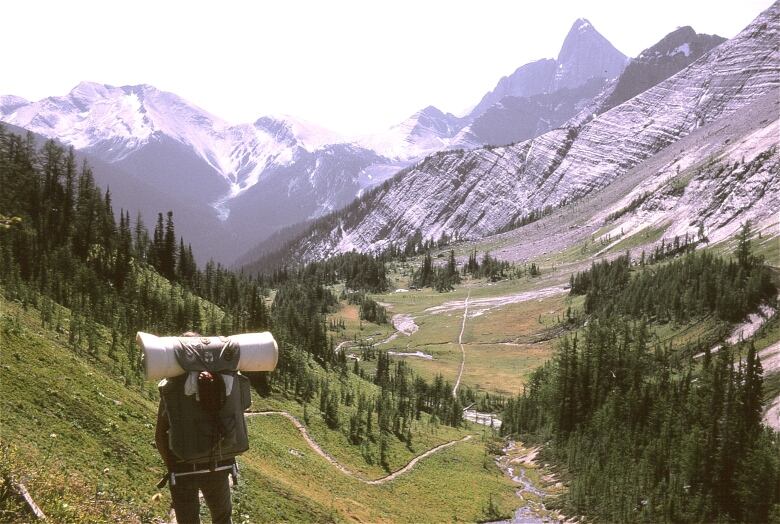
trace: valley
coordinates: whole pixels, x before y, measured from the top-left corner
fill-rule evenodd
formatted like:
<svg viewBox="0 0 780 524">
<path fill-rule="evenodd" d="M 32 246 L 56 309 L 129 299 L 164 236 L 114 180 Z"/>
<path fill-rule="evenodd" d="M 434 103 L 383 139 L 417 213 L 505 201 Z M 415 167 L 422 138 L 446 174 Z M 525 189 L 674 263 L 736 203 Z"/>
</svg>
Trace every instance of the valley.
<svg viewBox="0 0 780 524">
<path fill-rule="evenodd" d="M 291 116 L 269 115 L 236 125 L 151 84 L 121 86 L 83 81 L 66 94 L 36 100 L 0 95 L 0 522 L 37 521 L 30 499 L 49 521 L 174 524 L 171 494 L 157 484 L 166 472 L 155 446 L 159 392 L 135 333 L 226 335 L 270 331 L 275 341 L 272 371 L 246 369 L 241 390 L 232 387 L 242 357 L 216 370 L 214 352 L 198 358 L 212 376 L 192 372 L 182 393 L 213 409 L 210 428 L 189 437 L 211 439 L 210 460 L 223 455 L 226 436 L 247 430 L 250 449 L 236 455 L 241 477 L 232 488 L 233 522 L 773 522 L 780 519 L 780 125 L 780 2 L 775 2 L 729 40 L 681 26 L 631 58 L 622 53 L 585 18 L 576 18 L 553 58 L 536 58 L 503 77 L 475 104 L 458 116 L 429 105 L 386 129 L 347 137 Z M 216 360 L 235 358 L 227 342 Z"/>
<path fill-rule="evenodd" d="M 551 503 L 539 493 L 565 493 L 559 477 L 535 462 L 514 461 L 518 452 L 500 460 L 513 460 L 509 476 L 496 466 L 484 446 L 495 446 L 497 429 L 467 422 L 461 429 L 451 428 L 425 416 L 412 426 L 413 446 L 390 440 L 387 470 L 352 445 L 343 430 L 333 432 L 313 404 L 300 403 L 281 392 L 254 397 L 252 410 L 267 416 L 248 416 L 253 449 L 241 459 L 242 479 L 237 489 L 236 509 L 244 521 L 333 519 L 338 520 L 403 521 L 422 518 L 433 521 L 496 519 L 518 511 L 526 518 L 548 512 Z M 128 357 L 110 358 L 111 333 L 100 329 L 95 348 L 87 352 L 68 346 L 66 329 L 59 332 L 45 318 L 58 318 L 57 324 L 68 325 L 73 314 L 61 308 L 44 316 L 45 298 L 3 301 L 4 340 L 19 349 L 13 354 L 3 353 L 4 443 L 8 456 L 25 457 L 8 460 L 15 476 L 22 478 L 47 513 L 66 520 L 100 511 L 108 519 L 132 520 L 141 506 L 147 516 L 165 519 L 167 495 L 154 490 L 159 461 L 150 447 L 137 457 L 137 464 L 128 468 L 126 450 L 105 456 L 92 473 L 79 465 L 99 442 L 87 445 L 85 427 L 104 428 L 96 433 L 119 443 L 118 437 L 151 441 L 154 418 L 154 388 L 138 380 L 125 390 Z M 537 263 L 539 275 L 520 274 L 496 280 L 466 276 L 450 293 L 440 293 L 430 289 L 413 289 L 413 277 L 423 263 L 419 257 L 388 263 L 388 292 L 368 295 L 388 310 L 389 323 L 377 324 L 361 319 L 359 308 L 344 301 L 325 319 L 345 326 L 332 332 L 334 351 L 359 357 L 358 368 L 366 374 L 376 373 L 376 360 L 361 358 L 364 350 L 429 355 L 432 359 L 396 355 L 426 380 L 433 381 L 439 376 L 452 385 L 460 379 L 459 397 L 485 403 L 484 395 L 512 397 L 522 391 L 533 371 L 551 358 L 561 337 L 581 330 L 581 321 L 567 321 L 567 317 L 582 318 L 583 298 L 569 295 L 569 275 L 588 268 L 595 261 L 613 259 L 622 252 L 597 254 L 574 249 L 562 260 L 544 253 L 517 264 L 520 268 Z M 37 378 L 31 383 L 78 380 L 66 389 L 79 392 L 73 399 L 95 398 L 101 406 L 88 426 L 72 423 L 61 398 L 45 409 L 47 419 L 29 420 L 27 401 L 49 406 L 47 398 L 34 401 L 21 381 L 31 363 L 61 359 L 64 353 L 77 367 L 72 370 L 60 369 L 61 378 Z M 731 332 L 723 323 L 706 320 L 653 327 L 658 337 L 680 347 L 693 340 L 714 340 Z M 757 332 L 758 348 L 768 357 L 780 339 L 780 328 L 775 317 Z M 46 464 L 50 463 L 61 471 L 73 471 L 69 489 L 54 496 L 55 482 Z M 44 435 L 30 447 L 17 445 L 32 430 L 31 423 L 46 425 L 56 437 Z M 453 247 L 457 253 L 500 251 L 492 238 L 482 246 L 471 243 Z M 771 261 L 780 259 L 777 244 L 756 243 Z M 711 246 L 710 251 L 734 252 L 733 241 Z M 777 369 L 770 364 L 766 367 L 768 385 L 775 380 Z M 655 248 L 652 243 L 636 245 L 632 253 Z M 344 382 L 334 368 L 330 383 Z M 91 485 L 97 482 L 101 486 L 94 502 Z M 334 294 L 342 294 L 345 286 L 336 284 Z M 343 407 L 342 421 L 349 417 L 349 408 Z M 400 473 L 389 481 L 387 471 Z M 769 414 L 775 400 L 768 396 Z M 554 214 L 542 220 L 560 221 Z M 518 482 L 522 498 L 515 498 Z M 145 426 L 145 438 L 136 428 Z M 359 386 L 369 392 L 374 385 Z"/>
</svg>

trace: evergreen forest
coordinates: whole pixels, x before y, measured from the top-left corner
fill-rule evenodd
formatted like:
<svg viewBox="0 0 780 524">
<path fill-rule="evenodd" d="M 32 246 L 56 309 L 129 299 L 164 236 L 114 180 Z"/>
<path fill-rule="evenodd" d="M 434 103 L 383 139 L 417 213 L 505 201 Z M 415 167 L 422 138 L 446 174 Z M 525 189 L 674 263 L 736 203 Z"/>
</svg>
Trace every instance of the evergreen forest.
<svg viewBox="0 0 780 524">
<path fill-rule="evenodd" d="M 762 425 L 763 391 L 762 365 L 752 342 L 714 347 L 694 340 L 680 349 L 652 334 L 652 326 L 714 318 L 737 321 L 777 294 L 768 269 L 760 258 L 751 254 L 749 223 L 744 224 L 734 258 L 723 259 L 706 252 L 696 252 L 653 266 L 632 267 L 629 255 L 593 265 L 590 270 L 571 276 L 571 295 L 584 295 L 589 321 L 581 331 L 560 341 L 555 357 L 532 375 L 524 392 L 506 403 L 502 433 L 544 443 L 544 456 L 559 466 L 572 481 L 562 504 L 568 514 L 587 514 L 599 521 L 686 522 L 764 522 L 780 518 L 780 442 L 776 433 Z"/>
</svg>

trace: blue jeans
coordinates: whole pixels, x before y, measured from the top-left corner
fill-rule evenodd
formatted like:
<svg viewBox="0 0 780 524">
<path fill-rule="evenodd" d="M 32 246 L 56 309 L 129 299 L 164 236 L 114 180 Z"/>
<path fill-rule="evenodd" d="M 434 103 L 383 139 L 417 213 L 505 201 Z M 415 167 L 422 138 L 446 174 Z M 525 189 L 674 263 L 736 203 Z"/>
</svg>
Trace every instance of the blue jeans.
<svg viewBox="0 0 780 524">
<path fill-rule="evenodd" d="M 200 490 L 210 511 L 213 524 L 231 524 L 232 505 L 229 481 L 229 471 L 216 471 L 207 473 L 177 477 L 175 486 L 171 486 L 172 501 L 178 524 L 200 524 L 199 510 L 200 506 L 198 492 Z"/>
</svg>

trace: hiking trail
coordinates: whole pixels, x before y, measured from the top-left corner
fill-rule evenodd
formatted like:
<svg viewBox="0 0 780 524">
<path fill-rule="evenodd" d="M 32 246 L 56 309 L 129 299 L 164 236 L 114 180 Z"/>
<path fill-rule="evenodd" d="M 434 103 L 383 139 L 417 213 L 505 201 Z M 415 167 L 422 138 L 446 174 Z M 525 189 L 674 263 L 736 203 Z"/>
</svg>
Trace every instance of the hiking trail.
<svg viewBox="0 0 780 524">
<path fill-rule="evenodd" d="M 457 390 L 461 381 L 462 376 L 465 364 L 465 349 L 463 343 L 463 336 L 465 329 L 466 321 L 468 313 L 468 309 L 471 289 L 469 288 L 467 296 L 464 303 L 464 314 L 463 314 L 461 330 L 459 335 L 458 342 L 461 350 L 462 356 L 461 362 L 456 382 L 453 388 L 453 398 L 457 398 Z"/>
<path fill-rule="evenodd" d="M 281 416 L 290 420 L 306 441 L 310 448 L 327 461 L 342 473 L 368 485 L 380 485 L 391 481 L 399 476 L 408 472 L 421 460 L 439 451 L 454 445 L 471 439 L 473 435 L 467 435 L 460 439 L 447 442 L 434 447 L 423 453 L 414 457 L 411 461 L 401 468 L 383 477 L 372 480 L 366 479 L 344 466 L 320 447 L 318 443 L 311 437 L 305 425 L 298 420 L 294 415 L 284 411 L 260 411 L 258 412 L 246 412 L 245 417 L 262 416 Z"/>
</svg>

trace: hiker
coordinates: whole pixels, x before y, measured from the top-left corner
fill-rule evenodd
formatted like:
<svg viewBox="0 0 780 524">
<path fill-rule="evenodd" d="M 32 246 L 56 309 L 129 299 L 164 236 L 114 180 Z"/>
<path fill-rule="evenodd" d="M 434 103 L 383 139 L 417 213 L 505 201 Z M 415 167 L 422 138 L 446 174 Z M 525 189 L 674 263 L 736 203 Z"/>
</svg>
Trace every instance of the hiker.
<svg viewBox="0 0 780 524">
<path fill-rule="evenodd" d="M 235 472 L 235 458 L 231 457 L 224 460 L 198 463 L 186 462 L 178 458 L 169 447 L 169 439 L 170 421 L 162 394 L 158 410 L 155 436 L 156 446 L 167 468 L 169 477 L 175 480 L 169 481 L 173 508 L 179 524 L 199 523 L 200 491 L 210 511 L 213 524 L 231 524 L 232 505 L 229 478 L 231 472 Z M 207 371 L 200 371 L 197 378 L 199 402 L 206 404 L 218 402 L 221 392 L 215 388 L 223 388 L 222 381 L 218 379 L 218 375 Z M 184 374 L 168 380 L 161 388 L 184 389 L 188 375 Z M 187 332 L 181 337 L 199 337 L 199 333 Z M 215 406 L 204 406 L 209 410 Z"/>
<path fill-rule="evenodd" d="M 214 524 L 230 523 L 232 508 L 230 489 L 230 477 L 235 485 L 239 479 L 235 457 L 249 450 L 248 430 L 243 413 L 252 405 L 249 379 L 240 372 L 274 371 L 278 360 L 278 346 L 270 332 L 248 333 L 223 337 L 201 337 L 198 333 L 188 332 L 178 337 L 160 337 L 139 331 L 135 339 L 142 351 L 142 363 L 147 380 L 163 379 L 158 386 L 160 397 L 155 435 L 156 446 L 167 468 L 167 474 L 158 485 L 159 489 L 169 482 L 177 522 L 181 524 L 199 523 L 199 491 L 203 494 Z"/>
<path fill-rule="evenodd" d="M 226 469 L 217 471 L 208 471 L 188 476 L 177 478 L 175 485 L 170 485 L 172 501 L 178 524 L 199 523 L 199 490 L 201 491 L 211 514 L 213 523 L 231 523 L 232 506 L 229 482 L 230 471 Z M 169 472 L 182 473 L 208 469 L 209 465 L 205 463 L 199 465 L 188 464 L 177 460 L 168 447 L 168 436 L 169 424 L 162 399 L 159 406 L 155 436 L 157 448 Z M 219 462 L 218 466 L 233 466 L 236 458 L 232 458 L 227 461 Z"/>
</svg>

